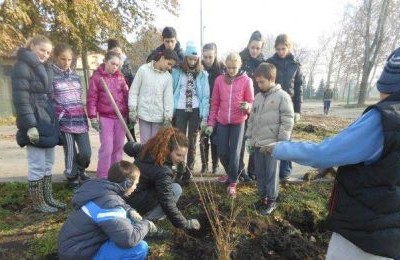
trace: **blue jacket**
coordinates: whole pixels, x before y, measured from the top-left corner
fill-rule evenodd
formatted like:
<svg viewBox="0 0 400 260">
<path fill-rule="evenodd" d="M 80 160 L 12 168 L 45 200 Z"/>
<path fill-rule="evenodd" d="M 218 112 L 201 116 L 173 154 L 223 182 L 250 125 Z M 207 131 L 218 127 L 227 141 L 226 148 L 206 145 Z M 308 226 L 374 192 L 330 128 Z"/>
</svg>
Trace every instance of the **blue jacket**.
<svg viewBox="0 0 400 260">
<path fill-rule="evenodd" d="M 199 100 L 199 104 L 200 116 L 202 120 L 207 120 L 209 112 L 209 108 L 210 90 L 208 79 L 208 73 L 203 70 L 196 76 L 196 94 Z M 184 72 L 179 68 L 175 68 L 172 70 L 173 84 L 174 108 L 174 113 L 177 106 L 179 99 L 181 87 L 181 77 Z"/>
<path fill-rule="evenodd" d="M 128 248 L 133 247 L 139 243 L 148 232 L 149 222 L 146 220 L 132 224 L 126 213 L 132 208 L 127 205 L 122 197 L 129 187 L 127 181 L 116 183 L 105 180 L 97 179 L 85 182 L 74 195 L 73 200 L 74 211 L 68 218 L 61 229 L 59 237 L 58 248 L 59 259 L 91 259 L 97 252 L 104 242 L 111 239 L 119 248 Z"/>
</svg>

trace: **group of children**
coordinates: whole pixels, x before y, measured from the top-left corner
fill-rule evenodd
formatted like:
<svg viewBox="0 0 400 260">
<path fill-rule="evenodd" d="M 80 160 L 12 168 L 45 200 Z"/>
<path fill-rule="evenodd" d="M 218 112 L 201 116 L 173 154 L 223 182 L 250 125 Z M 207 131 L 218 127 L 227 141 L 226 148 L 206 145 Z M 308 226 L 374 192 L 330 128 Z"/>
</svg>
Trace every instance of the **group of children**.
<svg viewBox="0 0 400 260">
<path fill-rule="evenodd" d="M 85 172 L 90 162 L 91 151 L 88 133 L 88 117 L 93 128 L 100 133 L 100 144 L 97 178 L 83 183 L 73 198 L 74 211 L 62 228 L 59 241 L 59 254 L 61 259 L 84 257 L 106 259 L 111 256 L 145 258 L 149 248 L 143 240 L 147 233 L 157 229 L 152 221 L 167 217 L 177 228 L 200 229 L 200 222 L 196 219 L 187 220 L 175 205 L 183 191 L 174 177 L 172 166 L 177 165 L 177 179 L 188 182 L 192 177 L 198 132 L 201 134 L 202 173 L 208 172 L 208 150 L 211 146 L 212 171 L 216 172 L 219 159 L 227 174 L 227 194 L 234 198 L 237 194 L 236 186 L 240 176 L 246 176 L 243 160 L 243 148 L 250 153 L 248 173 L 256 179 L 259 198 L 255 204 L 257 211 L 262 215 L 269 215 L 276 207 L 279 179 L 290 175 L 291 160 L 314 166 L 325 167 L 348 164 L 356 165 L 339 169 L 340 176 L 336 193 L 332 197 L 331 226 L 336 233 L 330 249 L 349 239 L 368 252 L 387 255 L 394 255 L 389 247 L 381 244 L 370 251 L 371 246 L 381 238 L 380 233 L 373 234 L 371 243 L 360 242 L 357 230 L 348 230 L 341 212 L 364 213 L 374 206 L 369 203 L 354 204 L 360 194 L 353 192 L 344 196 L 351 179 L 349 171 L 361 172 L 356 178 L 363 178 L 361 170 L 370 172 L 383 153 L 391 158 L 393 149 L 398 149 L 393 111 L 397 111 L 397 90 L 390 75 L 382 80 L 378 88 L 391 101 L 372 108 L 359 123 L 351 126 L 339 137 L 326 142 L 335 143 L 339 152 L 343 140 L 358 140 L 367 133 L 355 131 L 364 128 L 360 124 L 366 120 L 375 128 L 371 132 L 381 129 L 377 111 L 383 113 L 387 122 L 384 127 L 385 143 L 382 133 L 378 131 L 374 139 L 355 158 L 352 153 L 340 160 L 328 152 L 324 155 L 324 142 L 319 146 L 289 142 L 294 123 L 300 117 L 302 97 L 301 88 L 303 79 L 299 66 L 291 53 L 291 43 L 286 35 L 278 35 L 275 44 L 276 54 L 265 61 L 261 53 L 264 41 L 259 31 L 253 33 L 245 50 L 240 53 L 230 53 L 223 64 L 217 60 L 217 48 L 215 44 L 207 44 L 202 48 L 203 61 L 196 45 L 192 42 L 187 43 L 185 51 L 180 50 L 174 28 L 166 27 L 163 32 L 164 43 L 149 56 L 150 61 L 139 68 L 130 87 L 121 71 L 123 63 L 120 46 L 111 47 L 104 60 L 91 77 L 87 99 L 87 117 L 81 100 L 82 88 L 79 78 L 71 69 L 72 49 L 64 44 L 57 45 L 53 51 L 53 64 L 46 63 L 53 49 L 50 40 L 40 35 L 33 37 L 24 48 L 20 48 L 12 77 L 13 95 L 17 118 L 17 143 L 27 147 L 29 189 L 34 208 L 42 212 L 55 212 L 59 209 L 65 209 L 66 205 L 53 198 L 51 178 L 55 146 L 62 143 L 65 151 L 65 175 L 69 181 L 90 179 Z M 141 143 L 129 142 L 124 146 L 126 133 L 104 88 L 109 90 L 122 116 L 133 125 L 138 122 Z M 135 165 L 121 160 L 123 151 L 135 158 Z M 357 185 L 352 188 L 363 193 L 366 185 Z M 390 220 L 378 224 L 391 228 Z M 281 171 L 278 176 L 278 159 L 287 161 L 281 161 Z M 397 64 L 399 54 L 395 52 L 393 64 Z M 355 205 L 354 212 L 347 205 Z M 368 161 L 361 167 L 356 164 Z M 370 188 L 375 184 L 367 182 Z"/>
</svg>

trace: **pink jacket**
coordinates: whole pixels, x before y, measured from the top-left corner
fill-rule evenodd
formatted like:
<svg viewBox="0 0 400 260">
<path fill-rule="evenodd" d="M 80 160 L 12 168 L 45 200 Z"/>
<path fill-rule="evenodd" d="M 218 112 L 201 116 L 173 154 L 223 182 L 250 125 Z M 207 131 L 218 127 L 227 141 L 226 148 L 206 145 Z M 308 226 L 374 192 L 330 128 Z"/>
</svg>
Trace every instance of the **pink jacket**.
<svg viewBox="0 0 400 260">
<path fill-rule="evenodd" d="M 90 77 L 89 90 L 87 96 L 87 107 L 88 117 L 91 119 L 97 117 L 97 114 L 102 117 L 117 118 L 117 116 L 107 95 L 104 91 L 101 85 L 100 80 L 101 76 L 105 80 L 112 95 L 123 117 L 127 118 L 128 112 L 128 87 L 122 74 L 118 71 L 111 75 L 106 72 L 104 68 L 104 64 L 101 64 L 93 74 L 91 78 Z"/>
<path fill-rule="evenodd" d="M 216 123 L 217 122 L 223 125 L 232 124 L 239 124 L 245 121 L 248 117 L 248 113 L 244 112 L 240 109 L 240 103 L 244 101 L 250 102 L 250 107 L 249 112 L 251 109 L 251 105 L 254 100 L 253 81 L 244 73 L 234 78 L 232 84 L 229 85 L 225 82 L 224 75 L 221 75 L 216 78 L 211 99 L 211 107 L 208 121 L 208 125 L 215 127 Z"/>
</svg>

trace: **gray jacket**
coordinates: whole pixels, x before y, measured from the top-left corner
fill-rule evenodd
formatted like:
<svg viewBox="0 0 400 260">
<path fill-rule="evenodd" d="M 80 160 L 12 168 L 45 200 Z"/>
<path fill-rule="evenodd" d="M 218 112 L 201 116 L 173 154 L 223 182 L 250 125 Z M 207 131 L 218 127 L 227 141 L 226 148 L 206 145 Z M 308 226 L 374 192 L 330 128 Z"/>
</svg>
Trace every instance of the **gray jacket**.
<svg viewBox="0 0 400 260">
<path fill-rule="evenodd" d="M 118 246 L 122 248 L 128 248 L 133 247 L 141 241 L 148 232 L 149 226 L 149 222 L 146 220 L 133 224 L 127 216 L 127 212 L 131 207 L 127 205 L 121 196 L 125 193 L 129 185 L 126 181 L 119 183 L 114 183 L 106 180 L 98 179 L 85 182 L 79 189 L 73 198 L 74 211 L 68 218 L 62 227 L 59 235 L 58 252 L 60 259 L 92 259 L 105 241 L 111 240 Z"/>
<path fill-rule="evenodd" d="M 294 115 L 293 104 L 290 96 L 283 90 L 279 84 L 278 84 L 266 92 L 259 92 L 255 98 L 248 122 L 248 127 L 246 132 L 246 136 L 248 139 L 249 146 L 261 147 L 273 142 L 289 140 L 290 138 L 294 123 Z"/>
</svg>

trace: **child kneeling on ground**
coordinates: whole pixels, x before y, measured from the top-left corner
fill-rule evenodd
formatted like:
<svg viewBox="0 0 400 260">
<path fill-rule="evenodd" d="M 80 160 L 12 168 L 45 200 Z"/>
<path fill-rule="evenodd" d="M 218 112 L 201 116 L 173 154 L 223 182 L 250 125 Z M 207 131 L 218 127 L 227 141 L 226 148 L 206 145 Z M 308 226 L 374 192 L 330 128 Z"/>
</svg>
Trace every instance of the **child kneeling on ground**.
<svg viewBox="0 0 400 260">
<path fill-rule="evenodd" d="M 259 148 L 271 143 L 289 140 L 290 138 L 294 123 L 294 112 L 291 97 L 283 90 L 279 84 L 275 84 L 276 74 L 276 69 L 273 64 L 265 63 L 261 63 L 257 68 L 255 72 L 255 79 L 260 89 L 260 91 L 255 98 L 248 122 L 248 127 L 246 132 L 247 142 L 246 146 L 248 150 L 249 154 L 254 154 L 255 166 L 255 173 L 257 180 L 257 187 L 260 200 L 256 202 L 256 210 L 262 215 L 269 215 L 276 207 L 276 200 L 278 196 L 279 186 L 279 179 L 277 173 L 277 160 L 273 158 L 270 154 L 266 154 Z"/>
<path fill-rule="evenodd" d="M 143 239 L 148 232 L 155 232 L 157 228 L 155 227 L 154 223 L 148 220 L 143 220 L 137 212 L 124 202 L 123 196 L 129 196 L 135 189 L 139 179 L 140 173 L 139 169 L 131 163 L 126 161 L 121 161 L 113 164 L 108 172 L 108 180 L 102 179 L 96 179 L 85 182 L 78 190 L 73 198 L 74 211 L 68 218 L 61 229 L 59 237 L 58 251 L 59 259 L 145 259 L 148 253 L 148 245 Z"/>
</svg>

